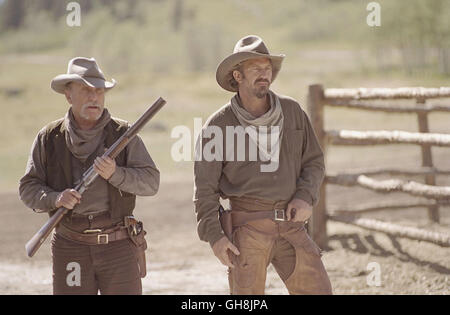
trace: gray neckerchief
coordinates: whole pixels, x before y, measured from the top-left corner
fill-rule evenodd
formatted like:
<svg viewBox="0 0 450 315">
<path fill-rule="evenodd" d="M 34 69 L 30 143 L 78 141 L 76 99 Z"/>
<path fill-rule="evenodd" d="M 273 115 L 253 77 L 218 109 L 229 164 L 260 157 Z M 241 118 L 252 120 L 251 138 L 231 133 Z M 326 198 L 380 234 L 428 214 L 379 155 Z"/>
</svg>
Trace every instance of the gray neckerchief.
<svg viewBox="0 0 450 315">
<path fill-rule="evenodd" d="M 82 130 L 77 124 L 73 115 L 72 109 L 69 109 L 64 119 L 64 123 L 67 130 L 65 138 L 67 147 L 75 157 L 83 162 L 85 162 L 90 155 L 97 149 L 99 145 L 105 138 L 104 128 L 110 121 L 111 117 L 107 109 L 105 108 L 95 127 L 89 130 Z"/>
<path fill-rule="evenodd" d="M 270 105 L 270 109 L 264 114 L 256 118 L 246 110 L 242 105 L 239 95 L 237 93 L 231 100 L 231 108 L 236 117 L 241 125 L 246 131 L 250 138 L 257 146 L 262 156 L 265 160 L 278 161 L 279 157 L 279 152 L 281 149 L 281 145 L 283 134 L 284 117 L 280 101 L 277 95 L 271 91 L 269 91 Z M 272 136 L 278 136 L 276 142 L 271 139 L 268 139 Z M 248 132 L 247 126 L 252 131 Z"/>
</svg>

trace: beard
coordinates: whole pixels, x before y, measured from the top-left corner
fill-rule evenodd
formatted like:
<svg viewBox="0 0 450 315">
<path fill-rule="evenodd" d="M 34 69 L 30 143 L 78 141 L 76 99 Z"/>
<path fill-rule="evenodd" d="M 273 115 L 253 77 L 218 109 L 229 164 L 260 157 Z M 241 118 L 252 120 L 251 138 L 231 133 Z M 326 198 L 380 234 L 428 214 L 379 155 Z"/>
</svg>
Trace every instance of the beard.
<svg viewBox="0 0 450 315">
<path fill-rule="evenodd" d="M 271 83 L 271 80 L 261 78 L 257 79 L 251 84 L 250 79 L 249 81 L 243 72 L 241 72 L 242 76 L 242 80 L 243 79 L 245 83 L 244 84 L 249 91 L 249 92 L 255 96 L 260 99 L 262 99 L 266 97 L 269 91 Z M 265 82 L 268 84 L 266 85 L 260 85 L 256 84 L 259 82 Z"/>
<path fill-rule="evenodd" d="M 256 97 L 260 99 L 265 98 L 269 91 L 269 87 L 263 86 L 256 89 L 255 88 L 254 94 Z"/>
<path fill-rule="evenodd" d="M 265 98 L 269 91 L 270 86 L 270 82 L 267 80 L 259 80 L 255 81 L 255 86 L 254 90 L 253 88 L 253 93 L 256 97 L 260 99 Z M 260 86 L 256 85 L 259 82 L 266 82 L 268 83 L 266 87 L 266 85 Z"/>
</svg>

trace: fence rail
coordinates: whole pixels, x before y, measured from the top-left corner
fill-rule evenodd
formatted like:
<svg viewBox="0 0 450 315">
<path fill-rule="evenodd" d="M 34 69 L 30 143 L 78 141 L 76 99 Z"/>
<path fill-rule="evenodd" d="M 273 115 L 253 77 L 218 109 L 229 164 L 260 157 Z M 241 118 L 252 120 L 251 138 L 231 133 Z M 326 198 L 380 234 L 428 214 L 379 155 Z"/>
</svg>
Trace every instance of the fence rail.
<svg viewBox="0 0 450 315">
<path fill-rule="evenodd" d="M 344 130 L 333 130 L 329 131 L 326 131 L 326 135 L 331 143 L 337 145 L 365 145 L 388 144 L 411 144 L 422 145 L 424 144 L 436 146 L 446 147 L 450 146 L 450 135 L 446 134 L 430 133 L 418 133 L 402 131 L 366 131 Z"/>
<path fill-rule="evenodd" d="M 401 113 L 407 113 L 426 112 L 424 113 L 433 112 L 450 112 L 450 105 L 431 104 L 415 105 L 409 105 L 387 104 L 389 105 L 381 104 L 373 104 L 357 101 L 339 100 L 335 100 L 328 106 L 337 107 L 345 107 L 355 109 L 374 111 L 394 112 Z"/>
<path fill-rule="evenodd" d="M 314 211 L 310 229 L 313 237 L 320 246 L 327 246 L 327 235 L 326 224 L 327 220 L 335 220 L 382 232 L 436 243 L 445 246 L 450 245 L 450 235 L 399 226 L 395 224 L 356 217 L 362 214 L 381 210 L 424 207 L 428 208 L 428 218 L 434 222 L 439 222 L 439 206 L 450 205 L 450 187 L 436 185 L 436 175 L 450 175 L 450 170 L 438 169 L 433 166 L 431 146 L 450 147 L 450 134 L 430 133 L 428 123 L 428 114 L 432 112 L 450 112 L 450 105 L 432 104 L 427 104 L 428 99 L 450 98 L 450 87 L 432 88 L 415 87 L 395 88 L 324 89 L 321 85 L 310 85 L 308 95 L 308 110 L 310 118 L 319 142 L 325 154 L 329 145 L 346 145 L 359 146 L 364 145 L 411 144 L 420 146 L 422 157 L 422 165 L 414 169 L 370 168 L 327 175 L 323 184 L 320 189 L 320 199 Z M 417 114 L 418 132 L 376 130 L 375 131 L 341 130 L 326 130 L 324 126 L 324 106 L 340 107 L 376 111 Z M 326 184 L 332 184 L 346 186 L 359 186 L 379 193 L 402 192 L 423 199 L 418 201 L 380 203 L 369 205 L 361 205 L 352 209 L 334 208 L 328 215 L 326 204 Z M 409 180 L 394 179 L 380 180 L 369 177 L 382 174 L 408 176 L 420 176 L 424 179 L 425 183 Z M 387 100 L 402 100 L 413 100 L 416 104 L 399 104 L 395 101 L 385 105 Z"/>
<path fill-rule="evenodd" d="M 326 89 L 323 94 L 327 102 L 331 103 L 336 100 L 348 99 L 359 100 L 393 99 L 420 99 L 445 98 L 450 97 L 450 87 L 431 88 L 417 87 L 404 87 L 402 88 L 369 88 L 347 89 L 333 89 L 335 88 Z"/>
<path fill-rule="evenodd" d="M 439 169 L 435 167 L 418 167 L 414 169 L 408 168 L 394 168 L 376 167 L 367 168 L 355 169 L 348 171 L 336 174 L 330 173 L 326 176 L 326 180 L 333 177 L 342 176 L 377 175 L 407 175 L 411 176 L 426 175 L 450 175 L 450 169 Z"/>
</svg>

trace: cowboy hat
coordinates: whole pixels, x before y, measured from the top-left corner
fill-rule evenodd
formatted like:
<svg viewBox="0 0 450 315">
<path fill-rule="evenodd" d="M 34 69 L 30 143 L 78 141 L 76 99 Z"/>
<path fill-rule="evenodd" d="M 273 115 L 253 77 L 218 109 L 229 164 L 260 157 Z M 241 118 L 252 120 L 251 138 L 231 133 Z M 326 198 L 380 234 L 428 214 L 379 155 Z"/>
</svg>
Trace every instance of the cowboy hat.
<svg viewBox="0 0 450 315">
<path fill-rule="evenodd" d="M 104 75 L 98 66 L 96 61 L 94 58 L 76 57 L 69 61 L 68 66 L 67 74 L 62 74 L 55 77 L 51 82 L 51 88 L 56 92 L 64 94 L 65 87 L 67 83 L 72 82 L 79 82 L 86 85 L 90 87 L 110 89 L 114 87 L 117 82 L 112 78 L 112 82 L 106 81 L 106 80 Z"/>
<path fill-rule="evenodd" d="M 272 62 L 272 83 L 281 69 L 281 65 L 285 55 L 270 55 L 270 54 L 262 39 L 258 36 L 254 35 L 248 35 L 238 41 L 234 48 L 234 50 L 232 54 L 224 59 L 218 66 L 216 73 L 216 79 L 219 85 L 226 90 L 232 92 L 236 92 L 238 91 L 237 87 L 233 88 L 231 84 L 232 72 L 235 66 L 247 60 L 255 58 L 263 58 L 261 57 L 269 58 Z"/>
</svg>

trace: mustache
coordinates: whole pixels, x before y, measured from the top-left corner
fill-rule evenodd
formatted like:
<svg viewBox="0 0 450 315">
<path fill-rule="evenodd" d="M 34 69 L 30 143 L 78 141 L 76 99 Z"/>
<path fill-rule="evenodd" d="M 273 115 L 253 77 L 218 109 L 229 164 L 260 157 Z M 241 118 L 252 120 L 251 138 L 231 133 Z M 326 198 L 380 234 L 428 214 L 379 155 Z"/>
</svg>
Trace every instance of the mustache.
<svg viewBox="0 0 450 315">
<path fill-rule="evenodd" d="M 82 105 L 82 109 L 84 109 L 88 107 L 95 107 L 99 108 L 101 107 L 98 103 L 94 102 L 89 102 L 87 103 L 86 103 Z"/>
<path fill-rule="evenodd" d="M 254 82 L 256 83 L 261 82 L 265 82 L 269 84 L 270 84 L 270 81 L 266 79 L 258 79 Z"/>
</svg>

